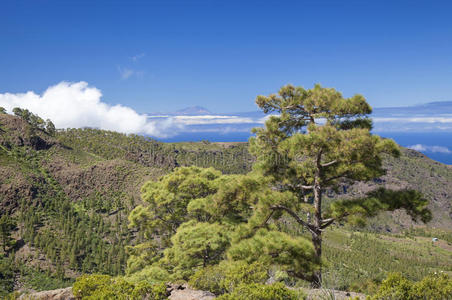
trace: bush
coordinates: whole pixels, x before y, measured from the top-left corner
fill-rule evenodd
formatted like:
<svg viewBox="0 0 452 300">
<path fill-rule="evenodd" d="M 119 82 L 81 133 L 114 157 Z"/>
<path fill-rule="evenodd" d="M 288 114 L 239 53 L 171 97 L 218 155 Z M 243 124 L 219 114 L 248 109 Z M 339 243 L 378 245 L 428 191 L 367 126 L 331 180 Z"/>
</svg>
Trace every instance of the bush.
<svg viewBox="0 0 452 300">
<path fill-rule="evenodd" d="M 378 291 L 371 299 L 375 300 L 382 299 L 402 299 L 406 300 L 437 299 L 450 299 L 452 294 L 452 280 L 448 275 L 443 273 L 439 274 L 433 274 L 425 277 L 420 281 L 414 283 L 404 277 L 399 273 L 392 273 L 383 281 Z"/>
<path fill-rule="evenodd" d="M 170 276 L 168 272 L 164 269 L 158 266 L 152 265 L 150 266 L 144 267 L 143 269 L 137 272 L 131 274 L 125 277 L 125 279 L 131 282 L 139 282 L 143 281 L 147 282 L 151 284 L 162 283 L 168 281 L 169 276 Z"/>
<path fill-rule="evenodd" d="M 97 274 L 93 275 L 83 275 L 77 279 L 72 288 L 74 296 L 79 299 L 83 299 L 89 296 L 97 290 L 103 288 L 111 283 L 112 277 L 108 275 L 102 275 Z"/>
<path fill-rule="evenodd" d="M 415 283 L 412 288 L 412 295 L 418 298 L 415 299 L 448 299 L 452 298 L 452 280 L 447 274 L 441 273 L 425 277 L 422 281 Z"/>
<path fill-rule="evenodd" d="M 136 300 L 146 299 L 155 300 L 160 300 L 167 299 L 166 285 L 164 284 L 153 285 L 143 281 L 135 284 L 127 281 L 121 277 L 116 277 L 116 278 L 106 275 L 83 275 L 77 279 L 73 287 L 74 296 L 78 299 L 87 300 L 113 299 Z"/>
<path fill-rule="evenodd" d="M 266 268 L 263 264 L 256 262 L 249 264 L 244 261 L 222 261 L 219 265 L 211 266 L 200 270 L 192 276 L 189 283 L 194 288 L 202 290 L 207 290 L 217 295 L 233 291 L 235 287 L 240 284 L 263 283 L 268 279 Z"/>
<path fill-rule="evenodd" d="M 196 289 L 209 291 L 217 295 L 222 294 L 226 292 L 222 286 L 222 282 L 224 279 L 225 275 L 219 265 L 210 266 L 203 268 L 198 271 L 190 278 L 189 285 Z"/>
<path fill-rule="evenodd" d="M 277 283 L 269 285 L 262 284 L 256 283 L 251 284 L 242 284 L 235 288 L 232 293 L 225 294 L 217 298 L 219 300 L 293 300 L 304 299 L 304 295 L 299 291 L 295 291 L 288 289 L 285 285 L 281 283 Z"/>
</svg>

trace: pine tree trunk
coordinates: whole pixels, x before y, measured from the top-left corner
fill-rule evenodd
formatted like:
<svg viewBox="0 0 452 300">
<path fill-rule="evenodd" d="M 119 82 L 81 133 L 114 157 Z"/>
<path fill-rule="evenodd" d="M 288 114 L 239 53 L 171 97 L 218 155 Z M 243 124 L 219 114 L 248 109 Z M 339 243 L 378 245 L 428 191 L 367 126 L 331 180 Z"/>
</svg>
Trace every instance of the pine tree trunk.
<svg viewBox="0 0 452 300">
<path fill-rule="evenodd" d="M 312 237 L 312 241 L 314 246 L 316 258 L 320 261 L 321 260 L 322 250 L 322 240 L 321 233 L 320 231 L 317 235 L 313 235 Z M 313 273 L 313 280 L 310 285 L 314 288 L 320 288 L 322 284 L 322 272 L 321 265 L 318 270 Z"/>
<path fill-rule="evenodd" d="M 316 175 L 314 181 L 314 204 L 315 208 L 314 221 L 315 233 L 312 234 L 312 240 L 315 250 L 315 254 L 317 259 L 321 264 L 322 248 L 322 238 L 321 234 L 322 218 L 322 189 L 320 184 L 321 172 L 320 160 L 321 154 L 319 153 L 317 160 L 317 170 Z M 320 264 L 320 268 L 314 272 L 313 277 L 312 287 L 316 288 L 320 288 L 322 284 L 322 270 Z"/>
</svg>

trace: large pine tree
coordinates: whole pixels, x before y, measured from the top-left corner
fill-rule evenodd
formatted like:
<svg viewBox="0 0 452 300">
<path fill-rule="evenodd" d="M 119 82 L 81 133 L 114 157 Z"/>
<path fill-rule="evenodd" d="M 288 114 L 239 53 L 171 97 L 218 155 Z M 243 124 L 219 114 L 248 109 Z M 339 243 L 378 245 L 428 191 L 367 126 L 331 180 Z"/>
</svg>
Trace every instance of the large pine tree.
<svg viewBox="0 0 452 300">
<path fill-rule="evenodd" d="M 392 210 L 403 207 L 407 207 L 414 218 L 423 214 L 426 221 L 429 215 L 425 208 L 426 202 L 416 192 L 402 193 L 375 192 L 366 199 L 342 201 L 332 207 L 334 211 L 329 211 L 327 215 L 323 209 L 324 193 L 328 190 L 337 190 L 343 182 L 366 181 L 383 175 L 382 153 L 399 156 L 398 146 L 391 140 L 381 138 L 370 133 L 372 123 L 369 117 L 371 108 L 362 95 L 356 95 L 350 98 L 344 98 L 341 93 L 332 88 L 326 88 L 316 85 L 311 90 L 288 85 L 281 88 L 278 93 L 267 96 L 257 96 L 256 104 L 266 113 L 272 114 L 266 122 L 264 128 L 255 129 L 256 137 L 250 139 L 250 152 L 258 158 L 254 168 L 269 178 L 274 189 L 291 192 L 297 195 L 295 203 L 274 203 L 267 206 L 269 216 L 277 212 L 284 212 L 294 218 L 299 225 L 307 229 L 311 234 L 316 256 L 320 261 L 322 254 L 322 233 L 329 225 L 355 212 L 364 217 L 375 214 L 376 210 Z M 321 286 L 321 269 L 315 271 L 312 276 L 304 278 L 313 282 L 313 286 Z M 302 212 L 306 204 L 312 204 L 312 209 Z"/>
</svg>

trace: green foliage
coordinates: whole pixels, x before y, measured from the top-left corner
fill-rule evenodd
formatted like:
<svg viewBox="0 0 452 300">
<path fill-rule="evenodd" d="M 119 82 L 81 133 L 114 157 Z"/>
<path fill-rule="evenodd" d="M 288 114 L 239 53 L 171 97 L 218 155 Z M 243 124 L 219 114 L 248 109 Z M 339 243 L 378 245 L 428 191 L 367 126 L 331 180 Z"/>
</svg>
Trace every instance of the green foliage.
<svg viewBox="0 0 452 300">
<path fill-rule="evenodd" d="M 0 297 L 3 297 L 13 291 L 14 287 L 14 266 L 15 268 L 14 260 L 9 257 L 7 258 L 0 257 Z"/>
<path fill-rule="evenodd" d="M 371 122 L 368 116 L 372 110 L 362 95 L 356 95 L 350 98 L 344 98 L 341 93 L 331 88 L 324 88 L 317 84 L 310 90 L 290 85 L 283 86 L 277 93 L 266 96 L 257 96 L 256 104 L 266 113 L 278 113 L 267 120 L 264 128 L 255 128 L 256 137 L 251 137 L 249 151 L 257 157 L 253 169 L 267 177 L 274 190 L 293 192 L 294 199 L 285 203 L 267 203 L 259 213 L 264 220 L 292 217 L 300 227 L 309 231 L 314 248 L 316 261 L 320 261 L 322 254 L 322 232 L 335 222 L 347 219 L 352 223 L 364 226 L 364 218 L 375 215 L 376 211 L 406 208 L 413 218 L 420 217 L 423 222 L 431 219 L 430 211 L 426 208 L 426 201 L 416 192 L 407 192 L 402 196 L 394 197 L 394 193 L 375 191 L 373 199 L 344 201 L 333 205 L 333 213 L 324 213 L 324 193 L 338 191 L 344 181 L 348 184 L 358 181 L 367 181 L 386 174 L 381 158 L 386 154 L 398 157 L 400 153 L 397 145 L 392 140 L 384 139 L 370 133 Z M 295 276 L 312 281 L 314 286 L 319 287 L 322 281 L 321 268 L 316 268 L 309 279 L 303 272 L 290 270 Z M 303 207 L 307 202 L 313 205 L 312 210 Z"/>
<path fill-rule="evenodd" d="M 23 111 L 22 109 L 18 107 L 14 107 L 12 111 L 15 116 L 22 117 L 25 115 L 26 118 L 29 113 L 29 111 L 27 110 Z"/>
<path fill-rule="evenodd" d="M 153 241 L 149 241 L 132 246 L 126 246 L 126 251 L 129 257 L 127 261 L 127 274 L 133 273 L 139 271 L 148 266 L 154 263 L 159 260 L 161 256 L 158 248 Z"/>
<path fill-rule="evenodd" d="M 422 194 L 414 190 L 407 190 L 395 191 L 387 190 L 383 188 L 378 189 L 368 193 L 366 198 L 358 199 L 352 199 L 338 200 L 331 203 L 327 216 L 333 217 L 339 221 L 346 219 L 350 224 L 364 226 L 367 218 L 375 216 L 382 211 L 393 211 L 397 209 L 404 209 L 413 220 L 421 219 L 425 223 L 431 221 L 432 217 L 431 211 L 427 208 L 428 202 L 422 195 Z"/>
<path fill-rule="evenodd" d="M 0 114 L 7 114 L 7 112 L 5 108 L 4 107 L 0 107 Z"/>
<path fill-rule="evenodd" d="M 315 85 L 313 89 L 308 90 L 288 85 L 279 90 L 278 95 L 258 96 L 256 102 L 265 113 L 276 112 L 281 114 L 277 117 L 273 115 L 266 123 L 266 127 L 255 129 L 257 137 L 250 139 L 250 151 L 257 156 L 256 168 L 282 182 L 286 187 L 296 191 L 300 190 L 299 184 L 311 185 L 314 181 L 318 158 L 320 164 L 332 163 L 322 169 L 321 187 L 334 186 L 339 178 L 347 178 L 355 180 L 363 180 L 375 178 L 382 173 L 380 153 L 398 153 L 395 143 L 389 140 L 383 140 L 376 136 L 372 136 L 367 128 L 360 126 L 350 127 L 356 121 L 367 120 L 371 109 L 363 97 L 359 95 L 346 99 L 336 90 Z M 316 123 L 317 118 L 325 118 L 327 122 L 321 126 Z M 344 129 L 343 123 L 347 124 Z"/>
<path fill-rule="evenodd" d="M 45 122 L 45 129 L 47 133 L 51 136 L 55 136 L 56 132 L 56 128 L 52 121 L 49 119 L 48 118 Z"/>
<path fill-rule="evenodd" d="M 361 156 L 359 141 L 348 146 L 336 139 L 359 140 L 359 134 L 347 135 L 339 131 L 369 129 L 368 118 L 331 121 L 329 130 L 305 127 L 312 136 L 307 139 L 302 136 L 286 141 L 298 132 L 278 133 L 280 124 L 288 125 L 297 120 L 287 118 L 268 124 L 268 130 L 275 130 L 260 138 L 276 144 L 256 150 L 260 154 L 268 151 L 274 157 L 258 157 L 257 172 L 246 175 L 224 175 L 212 169 L 178 168 L 155 183 L 146 184 L 143 188 L 144 203 L 130 214 L 130 230 L 123 221 L 137 201 L 128 195 L 128 190 L 105 192 L 98 190 L 74 203 L 52 173 L 52 160 L 91 169 L 108 160 L 126 160 L 133 163 L 122 165 L 118 177 L 123 178 L 132 168 L 159 167 L 162 174 L 179 165 L 217 166 L 225 173 L 249 171 L 251 161 L 245 144 L 225 146 L 214 143 L 198 144 L 194 143 L 162 144 L 147 138 L 91 129 L 73 129 L 55 132 L 55 136 L 66 147 L 53 147 L 48 152 L 13 146 L 0 149 L 0 160 L 20 169 L 36 194 L 28 201 L 20 200 L 16 215 L 24 241 L 47 256 L 58 272 L 25 271 L 24 276 L 34 289 L 50 289 L 71 284 L 64 276 L 64 269 L 68 268 L 80 272 L 96 272 L 114 275 L 123 274 L 126 259 L 125 244 L 129 255 L 127 276 L 114 279 L 113 288 L 96 288 L 97 297 L 110 297 L 133 292 L 139 283 L 144 288 L 173 279 L 190 279 L 191 285 L 218 293 L 233 292 L 240 283 L 264 283 L 270 270 L 277 270 L 282 276 L 271 276 L 293 283 L 293 276 L 309 279 L 309 273 L 318 270 L 320 260 L 313 255 L 314 247 L 306 239 L 310 231 L 300 227 L 286 210 L 274 210 L 275 206 L 285 207 L 305 220 L 313 219 L 313 191 L 300 189 L 300 183 L 310 185 L 310 181 L 296 181 L 302 176 L 311 174 L 315 167 L 309 164 L 303 165 L 303 160 L 315 152 L 315 145 L 329 151 L 336 147 L 355 158 L 378 161 L 369 151 Z M 327 280 L 337 279 L 339 289 L 369 291 L 380 282 L 388 271 L 402 271 L 411 280 L 435 270 L 450 271 L 450 254 L 429 242 L 415 243 L 409 239 L 393 242 L 394 236 L 377 237 L 373 235 L 340 233 L 348 237 L 336 243 L 337 235 L 326 230 L 323 253 L 327 263 L 322 266 Z M 388 191 L 375 192 L 366 198 L 341 200 L 323 216 L 357 224 L 379 211 L 406 208 L 411 217 L 428 222 L 429 216 L 425 201 L 418 192 L 402 191 L 401 196 Z M 12 290 L 13 280 L 21 272 L 11 261 L 0 266 L 5 290 Z M 391 142 L 368 137 L 366 132 L 361 140 L 377 152 L 382 149 L 391 153 Z M 414 163 L 389 160 L 406 177 L 416 177 L 405 169 Z M 356 174 L 371 177 L 371 166 L 366 163 L 351 170 Z M 451 178 L 447 168 L 420 164 L 421 168 L 427 167 L 444 177 Z M 147 174 L 138 176 L 137 183 L 152 176 Z M 326 167 L 346 164 L 346 159 Z M 230 165 L 224 157 L 230 154 L 233 158 Z M 20 111 L 31 122 L 29 112 Z M 334 179 L 328 189 L 336 189 Z M 440 238 L 447 240 L 450 235 L 444 233 Z M 340 174 L 329 170 L 325 174 Z M 404 160 L 414 160 L 405 155 Z M 331 137 L 332 144 L 325 143 Z M 428 232 L 421 235 L 433 236 Z"/>
<path fill-rule="evenodd" d="M 221 300 L 292 300 L 305 299 L 302 293 L 291 290 L 286 287 L 281 283 L 277 283 L 269 285 L 255 283 L 253 284 L 244 284 L 240 285 L 232 292 L 221 296 L 216 299 Z"/>
<path fill-rule="evenodd" d="M 20 117 L 30 124 L 33 129 L 37 129 L 44 130 L 45 125 L 45 121 L 41 118 L 38 115 L 34 114 L 27 109 L 22 109 L 18 107 L 14 107 L 13 110 L 14 115 Z"/>
<path fill-rule="evenodd" d="M 239 284 L 264 283 L 268 277 L 267 272 L 268 266 L 265 265 L 259 262 L 254 262 L 250 264 L 245 261 L 234 261 L 224 260 L 218 265 L 210 266 L 200 269 L 191 277 L 189 282 L 192 287 L 202 290 L 207 290 L 218 295 L 228 292 L 232 292 Z"/>
<path fill-rule="evenodd" d="M 258 230 L 264 216 L 260 211 L 272 201 L 284 202 L 292 199 L 290 194 L 270 190 L 264 180 L 251 174 L 247 176 L 239 175 L 224 175 L 211 169 L 200 169 L 196 167 L 184 167 L 176 169 L 156 182 L 147 182 L 142 189 L 142 196 L 147 205 L 136 207 L 129 216 L 130 228 L 139 228 L 149 240 L 128 249 L 130 255 L 128 263 L 130 276 L 141 268 L 150 265 L 163 267 L 169 272 L 171 280 L 188 279 L 198 270 L 218 263 L 226 257 L 225 252 L 233 260 L 245 260 L 249 263 L 262 263 L 269 267 L 277 264 L 294 276 L 304 276 L 318 267 L 319 261 L 315 256 L 312 245 L 302 237 L 294 237 L 282 232 L 262 228 Z M 232 240 L 234 242 L 228 252 Z M 158 240 L 153 238 L 158 236 Z"/>
<path fill-rule="evenodd" d="M 202 169 L 195 167 L 176 168 L 172 173 L 162 177 L 158 182 L 151 181 L 147 182 L 142 188 L 142 199 L 146 202 L 147 206 L 139 206 L 133 210 L 129 216 L 129 227 L 137 227 L 144 231 L 146 236 L 151 236 L 158 233 L 164 242 L 168 242 L 169 237 L 175 233 L 180 224 L 188 220 L 187 207 L 190 201 L 197 198 L 203 198 L 217 191 L 218 186 L 215 180 L 222 174 L 212 169 Z"/>
<path fill-rule="evenodd" d="M 216 143 L 202 144 L 204 143 L 160 143 L 148 137 L 131 134 L 128 135 L 116 132 L 87 128 L 82 129 L 71 129 L 59 130 L 56 135 L 59 141 L 63 144 L 75 150 L 91 153 L 106 159 L 123 159 L 151 167 L 158 167 L 167 171 L 179 166 L 195 166 L 204 168 L 213 167 L 227 174 L 247 173 L 250 169 L 253 158 L 248 152 L 246 143 L 231 143 L 231 145 Z"/>
<path fill-rule="evenodd" d="M 143 299 L 158 300 L 167 299 L 166 287 L 164 284 L 152 285 L 143 281 L 136 283 L 131 283 L 120 277 L 115 278 L 107 275 L 84 275 L 76 279 L 73 288 L 73 294 L 77 299 L 86 300 L 90 299 L 94 300 L 99 299 L 122 299 L 126 300 L 135 299 L 139 300 Z"/>
<path fill-rule="evenodd" d="M 225 278 L 224 270 L 219 265 L 209 266 L 200 269 L 190 278 L 189 285 L 196 289 L 209 291 L 217 295 L 222 294 L 226 292 L 224 287 L 223 282 Z"/>
<path fill-rule="evenodd" d="M 140 270 L 133 273 L 125 277 L 128 281 L 132 282 L 136 282 L 145 281 L 152 284 L 157 283 L 163 283 L 167 282 L 170 277 L 170 273 L 166 270 L 163 268 L 156 265 L 149 265 L 151 266 L 146 266 Z"/>
<path fill-rule="evenodd" d="M 91 295 L 95 291 L 111 284 L 112 276 L 106 275 L 94 274 L 96 275 L 83 275 L 77 279 L 72 288 L 74 296 L 81 298 L 87 297 Z"/>
<path fill-rule="evenodd" d="M 42 151 L 36 151 L 27 147 L 12 146 L 9 153 L 9 160 L 21 167 L 20 171 L 28 182 L 33 192 L 33 199 L 22 198 L 17 201 L 16 219 L 21 229 L 20 233 L 23 240 L 31 246 L 40 250 L 54 265 L 62 276 L 63 265 L 80 272 L 95 271 L 116 275 L 122 272 L 126 261 L 126 255 L 124 249 L 124 245 L 131 235 L 125 224 L 118 222 L 116 227 L 110 226 L 109 220 L 105 220 L 103 216 L 97 212 L 90 206 L 79 209 L 84 202 L 82 199 L 76 206 L 67 195 L 60 184 L 50 173 L 46 168 L 46 153 Z M 118 215 L 122 214 L 119 210 Z"/>
<path fill-rule="evenodd" d="M 15 257 L 13 251 L 12 255 L 5 257 L 0 256 L 0 298 L 3 299 L 13 291 L 18 281 L 21 283 L 23 289 L 30 289 L 39 291 L 44 290 L 49 290 L 66 287 L 71 285 L 73 281 L 71 279 L 58 277 L 51 273 L 49 269 L 41 269 L 38 267 L 31 267 L 25 262 Z M 11 299 L 16 299 L 11 295 Z"/>
<path fill-rule="evenodd" d="M 17 225 L 15 220 L 10 217 L 9 215 L 5 214 L 3 214 L 0 218 L 0 240 L 2 244 L 3 252 L 4 250 L 5 254 L 9 247 L 10 247 L 14 244 L 15 240 L 11 237 L 11 231 L 16 228 Z"/>
<path fill-rule="evenodd" d="M 420 281 L 416 282 L 411 282 L 399 273 L 392 273 L 383 281 L 378 291 L 371 299 L 397 299 L 410 300 L 433 299 L 449 299 L 452 294 L 452 279 L 447 275 L 443 273 L 439 274 L 433 274 L 424 278 Z"/>
<path fill-rule="evenodd" d="M 128 273 L 131 274 L 148 265 L 157 264 L 162 266 L 170 272 L 173 279 L 187 279 L 200 268 L 216 264 L 225 257 L 224 253 L 230 245 L 231 234 L 235 229 L 234 225 L 247 222 L 252 211 L 252 207 L 258 200 L 262 194 L 262 184 L 258 178 L 240 175 L 223 175 L 219 172 L 212 169 L 203 169 L 195 167 L 181 167 L 166 175 L 155 182 L 151 181 L 146 183 L 142 189 L 142 197 L 146 204 L 138 206 L 129 214 L 130 228 L 137 228 L 146 239 L 144 242 L 128 248 L 129 257 L 128 264 Z"/>
<path fill-rule="evenodd" d="M 128 261 L 129 273 L 139 269 L 139 268 L 153 263 L 163 256 L 162 248 L 166 248 L 171 242 L 171 238 L 177 231 L 179 226 L 183 223 L 190 220 L 191 216 L 186 209 L 189 203 L 195 199 L 204 198 L 216 192 L 218 188 L 218 184 L 217 180 L 222 174 L 212 169 L 202 169 L 195 167 L 184 167 L 176 169 L 171 173 L 162 177 L 158 182 L 151 181 L 147 182 L 142 188 L 142 197 L 146 204 L 137 206 L 129 215 L 129 228 L 138 228 L 142 236 L 148 240 L 133 247 L 129 247 L 128 251 L 130 255 Z M 190 234 L 188 229 L 174 238 L 177 245 L 182 246 L 177 239 L 183 239 L 183 235 Z M 170 253 L 168 249 L 167 255 L 175 256 L 179 257 L 180 251 L 176 250 Z M 191 234 L 195 234 L 200 231 L 202 226 L 198 226 L 195 231 L 191 231 Z M 158 236 L 158 239 L 152 240 L 153 238 Z"/>
<path fill-rule="evenodd" d="M 19 274 L 21 274 L 22 280 L 24 283 L 24 287 L 27 288 L 40 291 L 45 290 L 51 290 L 60 288 L 64 288 L 69 286 L 73 283 L 73 279 L 69 278 L 66 278 L 60 274 L 53 273 L 48 269 L 32 268 L 24 265 L 19 268 Z"/>
<path fill-rule="evenodd" d="M 432 243 L 430 238 L 428 238 L 389 234 L 384 235 L 364 232 L 353 232 L 343 229 L 333 229 L 327 231 L 324 236 L 324 257 L 327 263 L 323 270 L 324 283 L 326 287 L 341 290 L 360 292 L 371 295 L 389 272 L 400 272 L 407 278 L 414 281 L 419 281 L 430 273 L 443 271 L 448 273 L 452 272 L 452 258 L 448 249 L 449 245 L 445 243 L 440 246 Z"/>
<path fill-rule="evenodd" d="M 199 198 L 190 202 L 187 208 L 188 212 L 193 214 L 198 219 L 205 217 L 210 220 L 224 221 L 235 224 L 245 222 L 251 216 L 252 212 L 251 206 L 257 203 L 263 195 L 264 187 L 262 183 L 262 178 L 249 175 L 241 175 L 223 176 L 217 180 L 218 187 L 215 193 L 203 198 Z"/>
<path fill-rule="evenodd" d="M 172 243 L 172 247 L 167 248 L 164 252 L 163 264 L 174 273 L 173 279 L 188 279 L 197 269 L 218 263 L 223 258 L 222 255 L 229 245 L 228 228 L 223 225 L 216 223 L 208 223 L 198 222 L 192 220 L 181 225 L 171 239 Z"/>
<path fill-rule="evenodd" d="M 408 236 L 420 236 L 432 238 L 438 238 L 439 240 L 443 240 L 447 242 L 449 245 L 452 244 L 452 232 L 450 231 L 443 230 L 436 228 L 427 228 L 418 227 L 414 228 L 411 228 L 403 232 Z"/>
<path fill-rule="evenodd" d="M 229 292 L 233 291 L 235 288 L 241 284 L 263 283 L 267 280 L 268 276 L 267 272 L 268 266 L 259 261 L 248 263 L 245 261 L 225 261 L 220 263 L 219 267 L 223 270 L 224 274 L 224 279 L 221 283 L 225 290 Z"/>
<path fill-rule="evenodd" d="M 312 243 L 303 237 L 294 237 L 279 231 L 270 231 L 263 229 L 259 229 L 253 237 L 241 241 L 231 246 L 228 252 L 228 256 L 232 259 L 237 260 L 245 260 L 250 263 L 255 261 L 259 261 L 267 265 L 276 264 L 292 275 L 301 278 L 306 278 L 311 273 L 318 268 L 319 264 L 318 258 L 316 257 Z"/>
<path fill-rule="evenodd" d="M 130 272 L 139 271 L 157 261 L 163 256 L 162 239 L 156 238 L 151 244 L 142 230 L 136 233 L 128 229 L 125 218 L 137 201 L 128 193 L 136 188 L 121 180 L 130 174 L 132 169 L 146 170 L 136 174 L 131 183 L 138 185 L 144 179 L 149 180 L 155 172 L 161 174 L 179 164 L 190 164 L 194 161 L 204 165 L 215 164 L 231 171 L 249 169 L 250 164 L 239 158 L 243 155 L 250 157 L 246 150 L 246 144 L 227 146 L 212 143 L 207 145 L 183 144 L 174 145 L 158 143 L 148 138 L 92 129 L 76 129 L 54 132 L 61 146 L 39 151 L 27 146 L 16 146 L 12 137 L 15 129 L 2 129 L 0 139 L 8 141 L 0 147 L 0 161 L 17 170 L 17 175 L 25 179 L 20 184 L 26 186 L 30 183 L 30 198 L 17 199 L 16 218 L 21 229 L 19 234 L 24 242 L 46 256 L 49 262 L 55 267 L 49 276 L 64 279 L 64 270 L 70 269 L 76 272 L 98 272 L 113 275 L 121 274 L 125 270 L 126 254 L 125 247 L 133 238 L 139 245 L 128 247 Z M 114 170 L 122 184 L 111 183 L 114 190 L 103 191 L 103 186 L 96 185 L 98 179 L 93 179 L 93 190 L 87 197 L 83 196 L 75 201 L 73 197 L 88 192 L 72 187 L 63 186 L 65 178 L 93 168 L 98 164 L 103 164 L 108 167 L 107 159 L 123 159 L 134 163 L 124 163 L 123 170 Z M 39 119 L 35 118 L 29 111 L 18 108 L 14 112 L 29 124 L 23 128 L 30 128 L 30 133 L 42 137 Z M 187 219 L 180 220 L 181 223 L 189 220 L 195 216 L 207 218 L 208 212 L 196 209 Z M 7 277 L 16 278 L 19 270 L 15 269 Z M 46 130 L 52 133 L 52 124 L 48 120 Z M 7 178 L 1 182 L 15 182 L 18 178 Z M 64 172 L 59 173 L 60 167 L 54 168 L 62 162 Z M 44 282 L 45 277 L 36 276 L 37 281 Z M 166 242 L 170 243 L 172 233 L 167 236 Z M 230 159 L 231 163 L 226 163 L 226 157 Z M 150 170 L 145 166 L 153 166 Z M 27 277 L 28 282 L 33 280 Z M 223 159 L 210 159 L 214 157 Z"/>
</svg>

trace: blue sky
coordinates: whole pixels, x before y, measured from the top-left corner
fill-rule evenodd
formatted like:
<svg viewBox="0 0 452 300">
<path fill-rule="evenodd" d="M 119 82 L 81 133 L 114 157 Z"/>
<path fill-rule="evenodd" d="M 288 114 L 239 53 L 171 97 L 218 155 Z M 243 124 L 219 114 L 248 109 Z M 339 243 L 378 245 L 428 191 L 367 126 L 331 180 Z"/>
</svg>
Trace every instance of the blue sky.
<svg viewBox="0 0 452 300">
<path fill-rule="evenodd" d="M 0 1 L 0 93 L 18 93 L 31 91 L 41 95 L 48 87 L 64 81 L 75 82 L 84 81 L 102 91 L 102 101 L 112 105 L 119 104 L 126 105 L 139 112 L 171 111 L 193 105 L 201 105 L 215 112 L 256 111 L 254 100 L 256 95 L 274 92 L 282 85 L 288 83 L 310 87 L 317 82 L 342 91 L 346 97 L 356 93 L 364 94 L 373 107 L 410 105 L 434 101 L 452 100 L 452 5 L 450 1 L 142 1 L 6 1 Z"/>
</svg>

